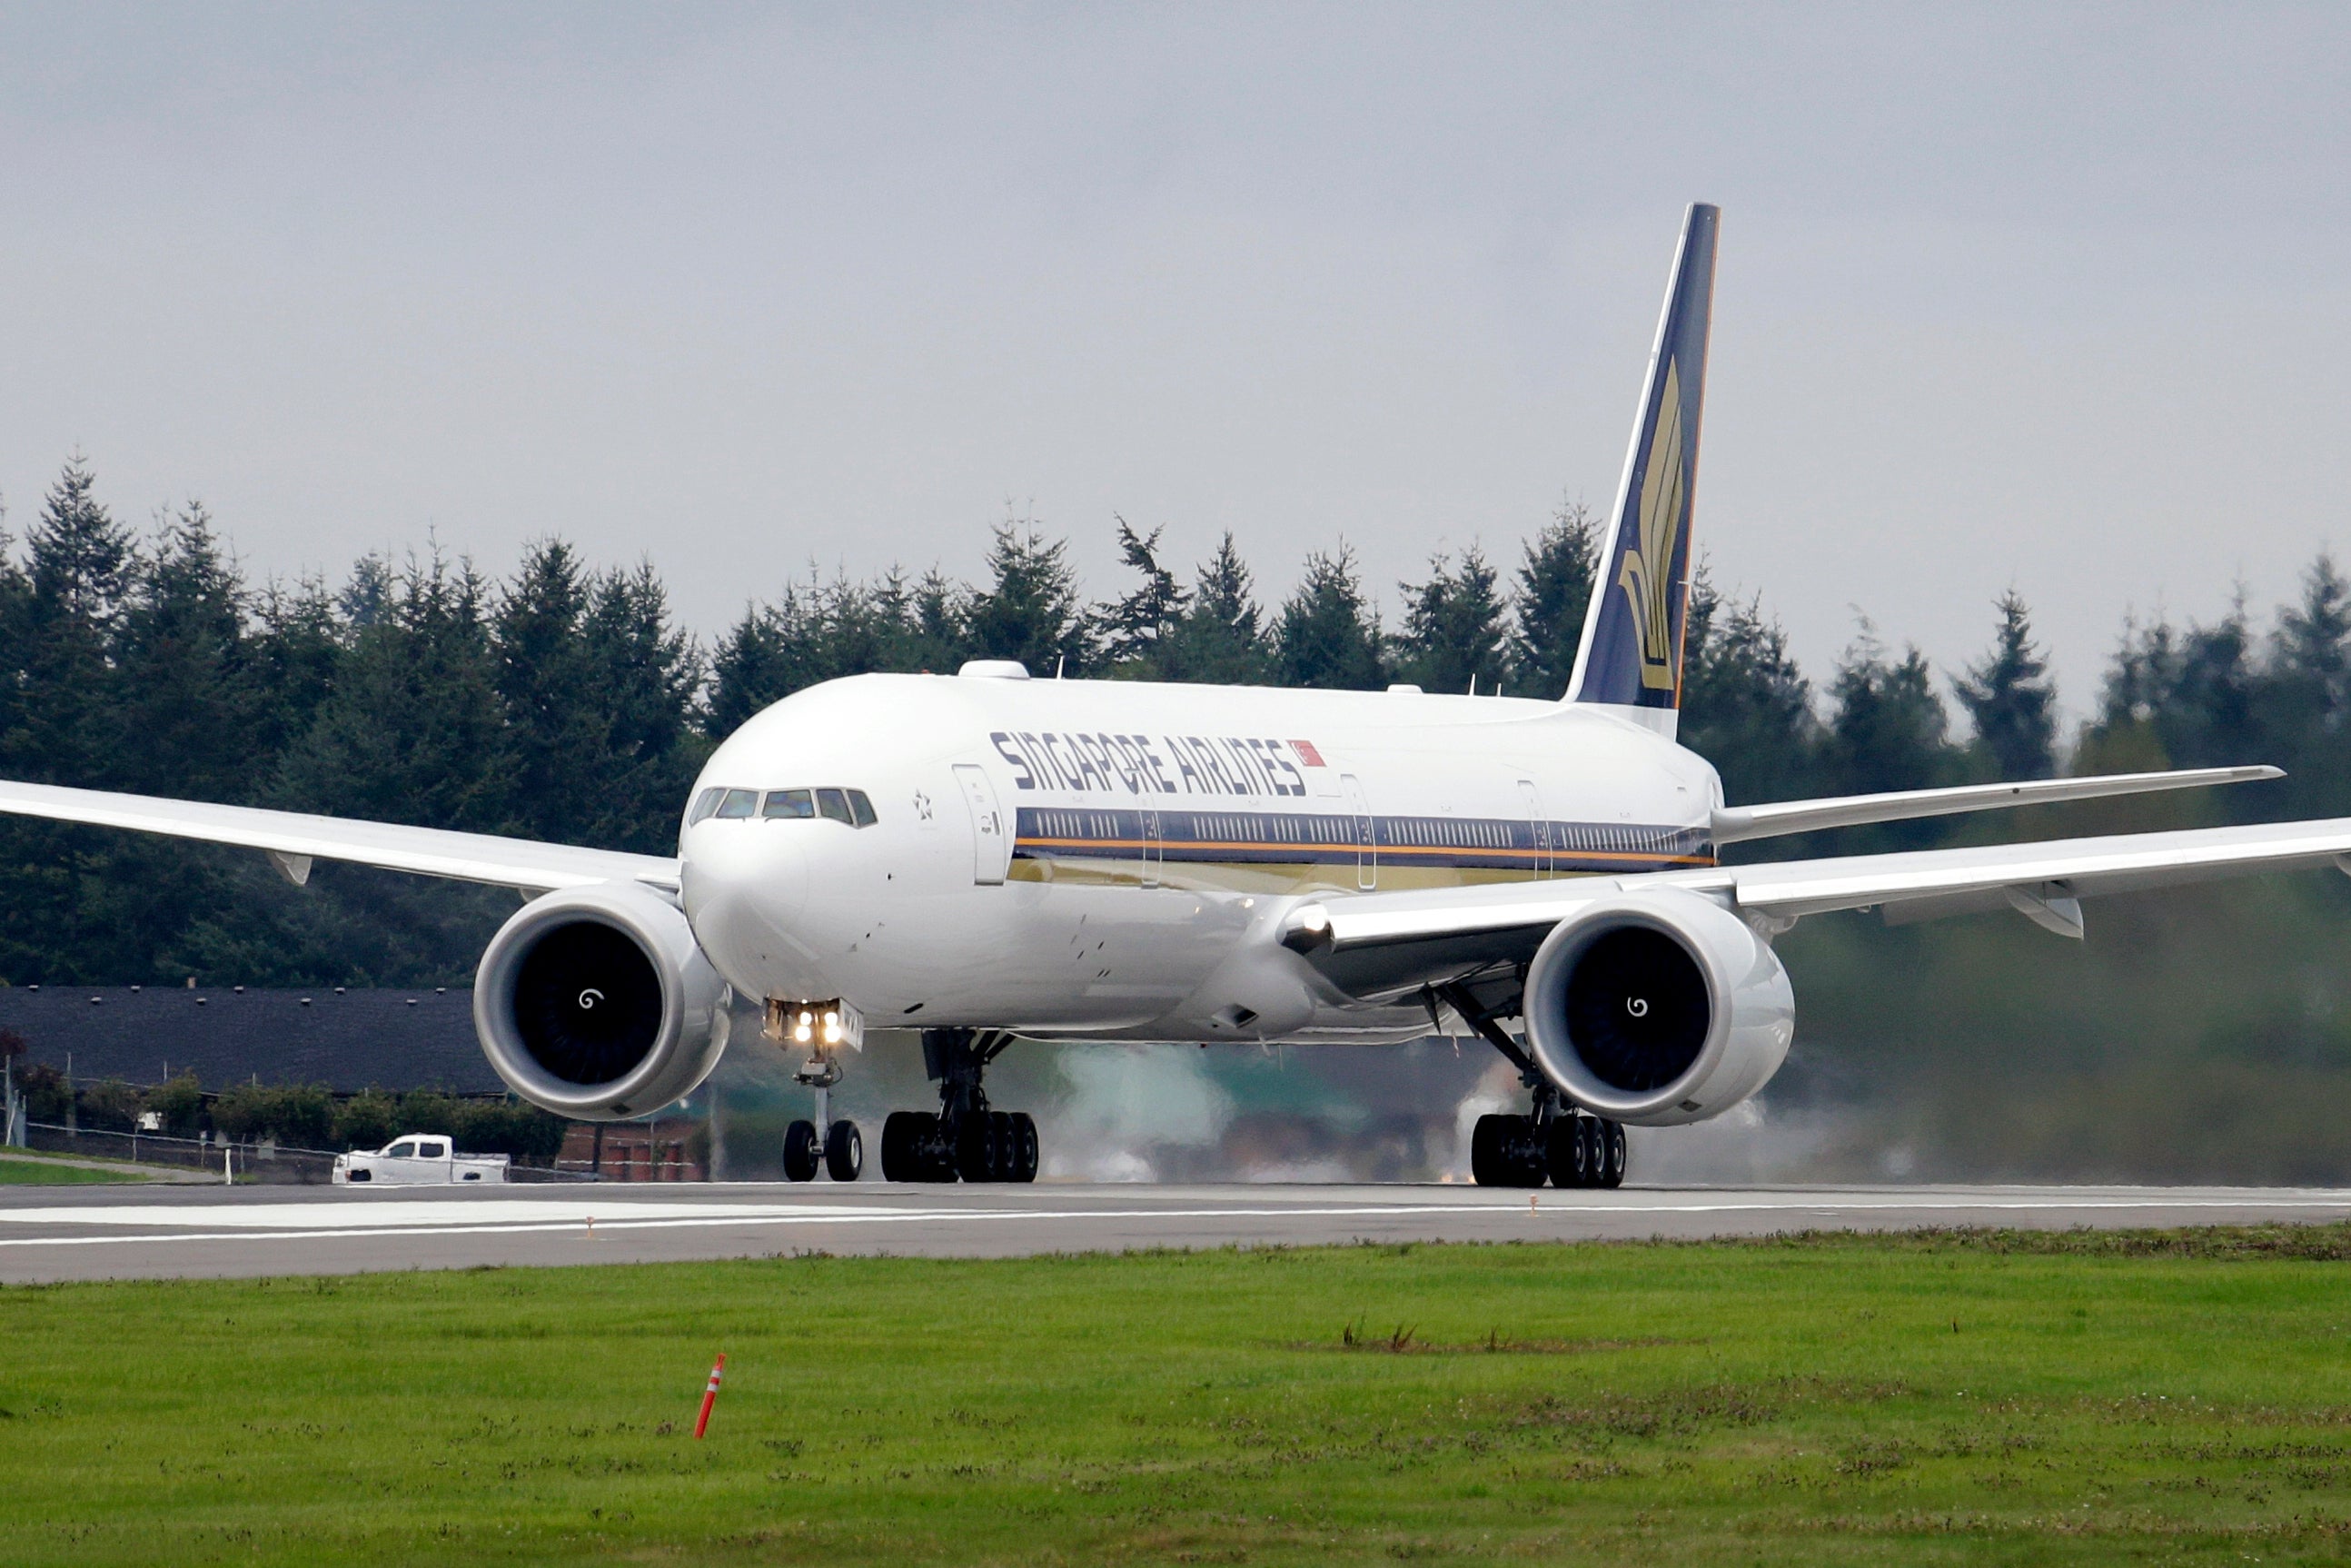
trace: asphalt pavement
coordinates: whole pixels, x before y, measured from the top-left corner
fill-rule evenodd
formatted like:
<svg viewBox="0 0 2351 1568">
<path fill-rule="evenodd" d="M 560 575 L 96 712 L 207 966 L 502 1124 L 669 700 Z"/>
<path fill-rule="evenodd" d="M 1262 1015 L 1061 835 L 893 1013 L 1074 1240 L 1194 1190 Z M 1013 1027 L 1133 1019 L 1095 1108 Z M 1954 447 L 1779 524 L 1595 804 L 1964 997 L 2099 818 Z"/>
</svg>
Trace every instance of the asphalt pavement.
<svg viewBox="0 0 2351 1568">
<path fill-rule="evenodd" d="M 663 1184 L 430 1189 L 120 1187 L 0 1188 L 0 1281 L 317 1274 L 506 1265 L 546 1266 L 710 1260 L 811 1252 L 970 1257 L 1371 1241 L 1552 1241 L 1974 1226 L 2062 1229 L 2351 1219 L 2351 1189 L 2000 1186 L 1628 1188 L 1609 1192 L 1506 1190 L 1449 1186 L 915 1186 L 806 1184 Z"/>
</svg>

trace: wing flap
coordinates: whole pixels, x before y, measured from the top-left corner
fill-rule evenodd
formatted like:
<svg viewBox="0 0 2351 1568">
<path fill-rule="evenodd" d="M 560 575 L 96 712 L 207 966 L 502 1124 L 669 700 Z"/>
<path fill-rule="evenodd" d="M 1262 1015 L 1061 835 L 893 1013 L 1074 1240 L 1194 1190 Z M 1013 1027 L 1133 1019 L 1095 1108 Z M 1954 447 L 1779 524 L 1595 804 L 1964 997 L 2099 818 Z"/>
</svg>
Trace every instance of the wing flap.
<svg viewBox="0 0 2351 1568">
<path fill-rule="evenodd" d="M 0 812 L 263 850 L 284 875 L 298 883 L 307 879 L 313 859 L 349 862 L 390 870 L 538 892 L 611 881 L 634 881 L 674 891 L 679 883 L 676 860 L 502 837 L 257 809 L 24 783 L 0 782 Z"/>
</svg>

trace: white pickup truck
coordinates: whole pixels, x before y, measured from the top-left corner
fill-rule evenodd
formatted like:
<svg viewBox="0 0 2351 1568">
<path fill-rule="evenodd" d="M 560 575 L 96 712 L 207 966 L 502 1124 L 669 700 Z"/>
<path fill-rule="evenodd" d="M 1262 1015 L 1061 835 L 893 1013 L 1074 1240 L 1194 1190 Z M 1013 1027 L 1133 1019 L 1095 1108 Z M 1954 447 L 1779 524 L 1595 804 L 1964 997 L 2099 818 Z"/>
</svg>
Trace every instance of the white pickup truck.
<svg viewBox="0 0 2351 1568">
<path fill-rule="evenodd" d="M 505 1155 L 465 1155 L 455 1152 L 452 1138 L 436 1134 L 404 1134 L 379 1151 L 356 1151 L 337 1156 L 330 1178 L 335 1185 L 452 1185 L 468 1183 L 506 1183 L 511 1156 Z"/>
</svg>

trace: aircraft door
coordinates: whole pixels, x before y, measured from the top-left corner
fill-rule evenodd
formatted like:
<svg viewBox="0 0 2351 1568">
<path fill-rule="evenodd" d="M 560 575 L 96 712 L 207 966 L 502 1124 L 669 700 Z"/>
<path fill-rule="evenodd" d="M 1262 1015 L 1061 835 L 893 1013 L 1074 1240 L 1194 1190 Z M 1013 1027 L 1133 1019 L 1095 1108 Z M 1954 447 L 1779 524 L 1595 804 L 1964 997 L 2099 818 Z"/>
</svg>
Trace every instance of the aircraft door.
<svg viewBox="0 0 2351 1568">
<path fill-rule="evenodd" d="M 1376 886 L 1377 861 L 1374 825 L 1363 786 L 1353 774 L 1341 776 L 1343 796 L 1353 824 L 1356 851 L 1356 879 L 1359 890 L 1371 890 Z"/>
<path fill-rule="evenodd" d="M 1534 853 L 1531 862 L 1533 877 L 1539 881 L 1552 875 L 1554 849 L 1550 821 L 1543 809 L 1539 790 L 1531 780 L 1520 779 L 1519 787 L 1532 836 Z"/>
<path fill-rule="evenodd" d="M 976 765 L 963 764 L 953 768 L 968 809 L 974 828 L 975 883 L 980 885 L 998 885 L 1005 882 L 1011 854 L 1011 833 L 998 802 L 996 793 L 983 768 Z"/>
<path fill-rule="evenodd" d="M 1155 809 L 1146 807 L 1140 812 L 1143 847 L 1142 885 L 1145 888 L 1155 888 L 1161 885 L 1161 875 L 1164 854 L 1164 839 L 1160 815 Z"/>
</svg>

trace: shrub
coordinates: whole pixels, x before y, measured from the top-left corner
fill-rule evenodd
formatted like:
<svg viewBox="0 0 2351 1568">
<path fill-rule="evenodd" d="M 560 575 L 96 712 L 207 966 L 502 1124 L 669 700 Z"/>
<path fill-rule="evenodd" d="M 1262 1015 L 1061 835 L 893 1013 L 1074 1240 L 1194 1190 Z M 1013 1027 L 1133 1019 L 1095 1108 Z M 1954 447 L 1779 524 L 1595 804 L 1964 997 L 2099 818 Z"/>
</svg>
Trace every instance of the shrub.
<svg viewBox="0 0 2351 1568">
<path fill-rule="evenodd" d="M 383 1147 L 399 1133 L 407 1130 L 400 1121 L 400 1100 L 381 1089 L 371 1088 L 343 1101 L 336 1107 L 333 1124 L 333 1147 L 372 1150 Z"/>
<path fill-rule="evenodd" d="M 83 1125 L 104 1130 L 131 1131 L 135 1125 L 137 1115 L 142 1108 L 142 1098 L 139 1090 L 119 1080 L 105 1080 L 79 1092 L 79 1121 Z"/>
<path fill-rule="evenodd" d="M 19 1062 L 14 1074 L 16 1087 L 25 1099 L 27 1120 L 61 1125 L 66 1120 L 70 1100 L 64 1075 L 58 1069 L 46 1064 L 26 1064 Z"/>
<path fill-rule="evenodd" d="M 238 1086 L 222 1094 L 213 1106 L 213 1125 L 228 1137 L 241 1142 L 271 1139 L 288 1146 L 317 1149 L 326 1147 L 333 1133 L 334 1102 L 326 1088 L 314 1085 L 246 1085 Z"/>
<path fill-rule="evenodd" d="M 185 1071 L 146 1094 L 144 1109 L 160 1113 L 162 1124 L 162 1131 L 173 1137 L 193 1138 L 204 1125 L 204 1103 L 195 1074 Z"/>
</svg>

